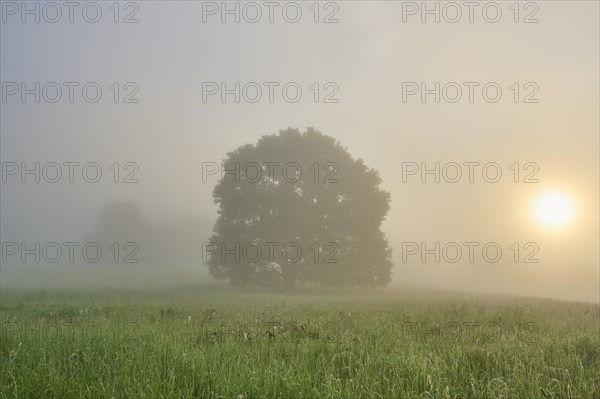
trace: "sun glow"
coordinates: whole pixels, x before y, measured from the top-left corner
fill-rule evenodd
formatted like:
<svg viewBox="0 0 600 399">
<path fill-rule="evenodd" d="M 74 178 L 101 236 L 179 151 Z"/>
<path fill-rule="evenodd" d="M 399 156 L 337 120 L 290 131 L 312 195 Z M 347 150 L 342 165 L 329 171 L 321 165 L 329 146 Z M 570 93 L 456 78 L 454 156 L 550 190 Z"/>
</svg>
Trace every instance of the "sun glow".
<svg viewBox="0 0 600 399">
<path fill-rule="evenodd" d="M 574 216 L 574 205 L 572 199 L 563 193 L 559 192 L 549 192 L 540 196 L 536 201 L 533 208 L 533 214 L 537 222 L 548 228 L 557 229 L 565 227 L 571 222 Z"/>
</svg>

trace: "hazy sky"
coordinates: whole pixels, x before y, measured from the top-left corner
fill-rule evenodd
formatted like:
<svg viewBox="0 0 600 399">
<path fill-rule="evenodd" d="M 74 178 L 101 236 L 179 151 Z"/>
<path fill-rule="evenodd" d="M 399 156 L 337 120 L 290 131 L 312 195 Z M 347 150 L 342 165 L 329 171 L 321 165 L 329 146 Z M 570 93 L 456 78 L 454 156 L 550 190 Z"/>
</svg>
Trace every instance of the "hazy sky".
<svg viewBox="0 0 600 399">
<path fill-rule="evenodd" d="M 261 1 L 262 20 L 251 24 L 256 11 L 239 2 L 241 20 L 237 24 L 229 13 L 221 23 L 221 2 L 155 1 L 121 3 L 117 24 L 112 1 L 97 3 L 103 14 L 97 23 L 87 22 L 82 16 L 83 2 L 73 10 L 74 23 L 68 21 L 68 10 L 61 1 L 62 16 L 55 24 L 44 20 L 55 18 L 56 10 L 40 2 L 40 23 L 20 9 L 22 2 L 3 2 L 0 28 L 2 97 L 1 121 L 1 162 L 33 163 L 98 162 L 104 178 L 95 184 L 85 182 L 76 168 L 75 183 L 21 183 L 19 176 L 8 176 L 1 186 L 1 241 L 75 241 L 91 231 L 101 207 L 113 200 L 136 200 L 144 216 L 157 224 L 191 216 L 212 222 L 217 217 L 211 194 L 217 178 L 202 182 L 202 162 L 220 162 L 229 150 L 289 127 L 304 129 L 310 125 L 340 141 L 352 155 L 381 173 L 383 188 L 391 192 L 392 204 L 384 228 L 394 252 L 394 284 L 408 282 L 438 287 L 598 301 L 599 285 L 599 4 L 594 1 L 538 1 L 520 5 L 517 24 L 513 2 L 479 2 L 469 23 L 469 9 L 461 5 L 462 19 L 451 24 L 457 10 L 440 3 L 440 23 L 427 13 L 421 22 L 421 2 L 320 2 L 317 24 L 313 2 L 278 3 L 269 22 L 269 10 Z M 485 262 L 476 249 L 476 261 L 443 262 L 422 262 L 419 256 L 402 257 L 405 242 L 434 243 L 497 242 L 504 252 L 498 263 Z M 465 175 L 458 183 L 421 181 L 419 174 L 402 179 L 407 162 L 426 165 L 479 162 L 472 184 Z M 549 228 L 533 218 L 532 205 L 547 192 L 558 192 L 572 202 L 573 216 L 563 228 Z M 218 94 L 203 100 L 203 81 L 228 84 L 256 82 L 264 88 L 260 101 L 235 103 L 231 94 L 223 104 Z M 34 95 L 8 94 L 25 81 L 29 88 L 57 81 L 64 95 L 57 103 L 34 100 Z M 15 270 L 26 270 L 27 265 L 2 265 L 2 285 L 39 281 L 35 276 L 49 276 L 67 281 L 64 270 L 48 265 L 43 273 L 19 279 Z M 139 184 L 114 184 L 111 164 L 137 163 Z M 440 103 L 430 93 L 422 103 L 420 93 L 406 97 L 406 82 L 432 89 L 440 82 Z M 295 104 L 284 100 L 280 88 L 291 81 L 302 87 L 302 97 Z M 102 98 L 94 104 L 83 100 L 81 87 L 95 81 L 102 89 Z M 480 165 L 496 162 L 503 174 L 498 183 L 485 182 Z M 536 244 L 538 263 L 523 263 L 526 242 Z M 537 165 L 537 183 L 524 183 L 527 162 Z M 482 89 L 488 82 L 490 99 L 498 86 L 503 96 L 494 103 L 483 98 Z M 264 82 L 278 82 L 272 104 Z M 511 244 L 519 242 L 521 260 L 515 264 Z M 123 103 L 123 98 L 137 88 L 136 103 Z M 65 82 L 77 82 L 71 104 Z M 295 18 L 296 4 L 303 11 L 299 23 L 286 22 Z M 446 100 L 455 97 L 457 85 L 463 92 L 456 104 Z M 323 102 L 336 89 L 337 104 Z M 519 163 L 519 183 L 513 182 L 515 161 Z M 313 101 L 315 81 L 319 89 L 319 103 Z M 491 23 L 498 8 L 503 12 L 497 23 Z M 473 103 L 465 82 L 473 82 Z M 122 23 L 126 16 L 139 19 L 137 23 Z M 93 19 L 96 8 L 88 8 L 86 18 Z M 113 99 L 117 81 L 119 89 L 118 104 Z M 54 97 L 54 88 L 49 86 L 45 97 Z M 327 16 L 338 23 L 322 23 Z"/>
</svg>

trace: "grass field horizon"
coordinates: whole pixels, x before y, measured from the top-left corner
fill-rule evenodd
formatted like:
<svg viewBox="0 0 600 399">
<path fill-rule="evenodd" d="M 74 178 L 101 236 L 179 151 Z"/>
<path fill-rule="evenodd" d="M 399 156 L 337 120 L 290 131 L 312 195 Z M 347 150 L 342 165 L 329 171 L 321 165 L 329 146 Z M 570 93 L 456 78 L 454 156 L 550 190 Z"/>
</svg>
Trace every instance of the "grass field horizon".
<svg viewBox="0 0 600 399">
<path fill-rule="evenodd" d="M 40 289 L 19 290 L 3 288 L 0 296 L 1 344 L 1 379 L 0 398 L 56 398 L 87 397 L 110 398 L 314 398 L 318 397 L 375 398 L 600 398 L 600 306 L 596 304 L 499 295 L 433 291 L 429 290 L 298 289 L 293 292 L 252 290 L 214 285 L 191 285 L 169 289 L 106 290 Z"/>
</svg>

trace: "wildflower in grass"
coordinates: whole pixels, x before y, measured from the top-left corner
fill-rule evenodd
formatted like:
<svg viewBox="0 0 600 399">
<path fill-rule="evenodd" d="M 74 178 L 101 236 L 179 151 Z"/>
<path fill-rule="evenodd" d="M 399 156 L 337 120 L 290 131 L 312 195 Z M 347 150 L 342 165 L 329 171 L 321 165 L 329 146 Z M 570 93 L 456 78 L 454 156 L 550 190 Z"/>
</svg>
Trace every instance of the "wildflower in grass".
<svg viewBox="0 0 600 399">
<path fill-rule="evenodd" d="M 16 350 L 10 350 L 9 355 L 9 359 L 15 359 L 17 356 L 19 352 L 22 345 L 22 342 L 19 342 L 19 344 Z"/>
<path fill-rule="evenodd" d="M 205 313 L 206 315 L 206 319 L 210 321 L 211 321 L 215 318 L 217 314 L 216 310 L 215 310 L 211 308 L 207 308 Z"/>
<path fill-rule="evenodd" d="M 206 310 L 209 315 L 214 317 L 214 316 L 218 315 L 217 314 L 216 310 L 215 310 L 211 308 L 207 308 Z"/>
</svg>

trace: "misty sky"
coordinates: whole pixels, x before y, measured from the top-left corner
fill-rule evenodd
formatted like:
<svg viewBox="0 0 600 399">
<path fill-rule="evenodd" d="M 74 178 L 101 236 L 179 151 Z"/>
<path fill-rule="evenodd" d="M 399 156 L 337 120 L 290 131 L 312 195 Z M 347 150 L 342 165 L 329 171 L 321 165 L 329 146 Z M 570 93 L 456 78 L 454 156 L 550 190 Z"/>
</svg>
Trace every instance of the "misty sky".
<svg viewBox="0 0 600 399">
<path fill-rule="evenodd" d="M 283 129 L 313 127 L 339 140 L 355 158 L 362 158 L 369 167 L 377 169 L 393 200 L 383 228 L 393 250 L 393 284 L 412 283 L 454 290 L 486 291 L 598 302 L 599 288 L 599 47 L 599 4 L 592 1 L 540 1 L 535 23 L 514 23 L 510 2 L 500 2 L 503 15 L 498 23 L 486 22 L 478 8 L 471 24 L 466 14 L 458 23 L 420 21 L 421 14 L 403 16 L 403 2 L 338 1 L 337 23 L 315 23 L 311 2 L 300 2 L 304 14 L 298 23 L 285 22 L 278 7 L 270 24 L 266 14 L 258 23 L 220 21 L 220 14 L 203 16 L 203 2 L 138 1 L 137 23 L 114 23 L 110 3 L 100 3 L 103 14 L 99 23 L 87 23 L 76 8 L 72 24 L 64 17 L 57 23 L 22 21 L 3 4 L 0 32 L 1 79 L 5 96 L 8 83 L 80 82 L 73 103 L 63 98 L 56 103 L 34 102 L 31 94 L 23 104 L 18 93 L 1 102 L 1 162 L 73 162 L 101 164 L 105 177 L 95 185 L 75 176 L 76 183 L 21 183 L 19 177 L 9 176 L 1 191 L 1 241 L 76 241 L 93 230 L 99 210 L 110 201 L 135 201 L 146 219 L 158 224 L 189 217 L 203 221 L 209 233 L 217 212 L 211 196 L 217 177 L 202 181 L 202 162 L 220 162 L 231 150 Z M 468 242 L 498 242 L 505 252 L 500 262 L 421 262 L 418 255 L 402 260 L 403 242 Z M 420 174 L 403 181 L 403 163 L 426 163 L 432 169 L 435 163 L 495 162 L 502 167 L 502 180 L 488 184 L 477 168 L 474 182 L 420 182 Z M 298 103 L 285 102 L 278 88 L 271 104 L 265 92 L 258 103 L 221 101 L 218 94 L 203 101 L 203 82 L 234 83 L 260 82 L 297 83 L 304 91 Z M 33 266 L 3 263 L 1 285 L 42 285 L 46 278 L 73 283 L 69 276 L 85 278 L 89 268 L 67 269 L 51 265 Z M 539 196 L 554 189 L 570 197 L 575 205 L 574 217 L 565 228 L 548 229 L 532 218 L 532 205 Z M 403 101 L 403 82 L 441 83 L 456 82 L 463 87 L 462 98 L 456 104 L 414 94 Z M 113 183 L 110 167 L 114 162 L 139 164 L 138 184 Z M 538 263 L 513 262 L 510 245 L 534 242 L 539 246 Z M 103 88 L 102 99 L 94 104 L 82 100 L 80 87 L 94 81 Z M 483 99 L 481 86 L 495 81 L 504 91 L 496 104 Z M 138 103 L 114 103 L 111 84 L 120 83 L 119 101 L 136 85 Z M 523 183 L 528 161 L 539 166 L 538 183 Z M 199 254 L 197 269 L 182 271 L 182 281 L 207 275 Z M 327 82 L 335 84 L 337 103 L 324 103 Z M 478 82 L 472 104 L 463 82 Z M 519 161 L 521 182 L 515 184 L 510 166 Z M 311 87 L 317 81 L 321 101 L 314 103 Z M 319 20 L 337 9 L 321 5 Z M 537 103 L 523 102 L 535 87 Z M 520 97 L 516 104 L 511 87 L 517 81 Z M 519 20 L 534 10 L 520 9 Z M 122 9 L 119 20 L 135 8 Z"/>
</svg>

